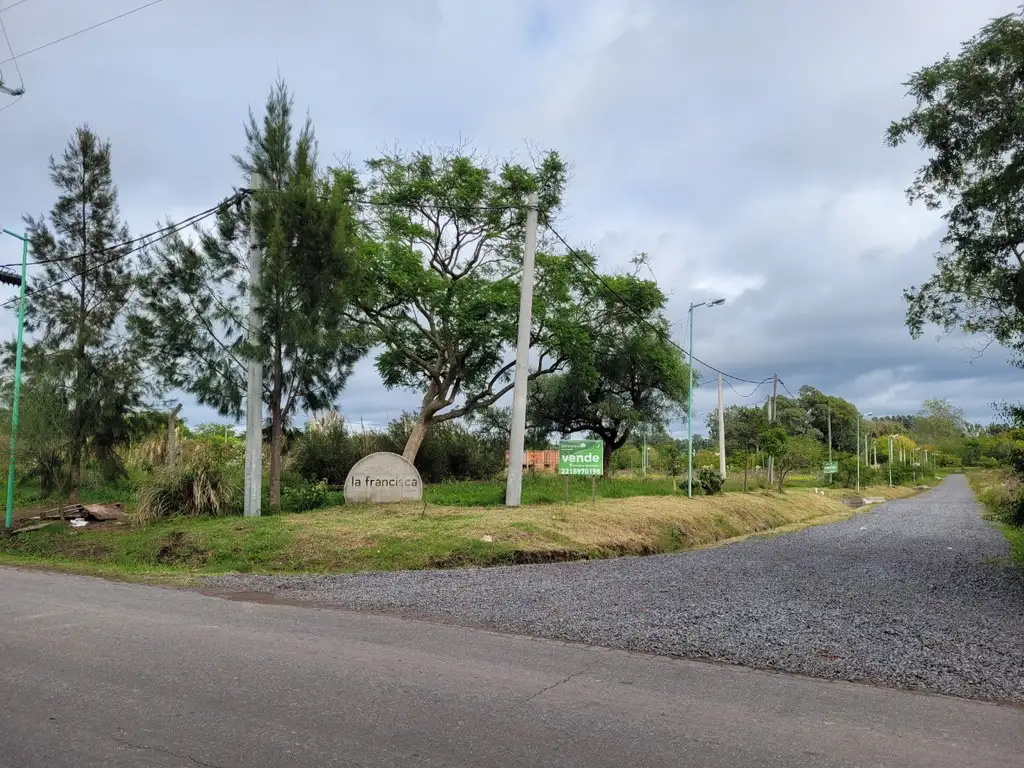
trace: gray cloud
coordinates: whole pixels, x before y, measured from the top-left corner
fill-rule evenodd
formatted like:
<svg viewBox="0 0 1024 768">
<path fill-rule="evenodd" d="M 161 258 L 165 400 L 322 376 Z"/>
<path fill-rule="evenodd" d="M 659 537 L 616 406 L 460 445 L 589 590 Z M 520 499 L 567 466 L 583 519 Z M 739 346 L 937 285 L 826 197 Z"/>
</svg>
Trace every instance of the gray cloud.
<svg viewBox="0 0 1024 768">
<path fill-rule="evenodd" d="M 942 228 L 936 214 L 907 206 L 902 194 L 921 158 L 914 148 L 891 150 L 881 144 L 885 126 L 908 109 L 902 84 L 909 72 L 955 49 L 990 17 L 1013 11 L 1017 0 L 872 0 L 843 4 L 796 0 L 712 4 L 695 0 L 568 0 L 537 1 L 397 0 L 369 3 L 313 1 L 295 4 L 249 0 L 167 0 L 156 7 L 23 59 L 27 96 L 1 115 L 0 223 L 7 227 L 24 213 L 48 210 L 53 197 L 45 164 L 82 121 L 111 138 L 123 213 L 136 233 L 204 209 L 242 182 L 230 158 L 243 144 L 242 122 L 250 105 L 258 111 L 275 76 L 285 77 L 316 122 L 322 155 L 360 162 L 385 146 L 454 143 L 465 137 L 493 154 L 524 153 L 531 144 L 560 150 L 574 166 L 561 232 L 573 242 L 594 247 L 606 269 L 621 268 L 636 250 L 651 253 L 652 269 L 671 298 L 671 320 L 683 344 L 688 302 L 719 294 L 730 298 L 725 307 L 696 312 L 697 356 L 736 375 L 758 380 L 777 371 L 792 389 L 806 383 L 850 398 L 866 411 L 914 411 L 926 396 L 952 397 L 977 421 L 989 418 L 988 403 L 1014 397 L 1018 375 L 995 349 L 970 365 L 960 339 L 911 341 L 903 325 L 902 289 L 927 277 Z M 133 7 L 135 0 L 31 0 L 3 14 L 16 51 L 26 50 Z M 347 417 L 376 424 L 416 406 L 416 393 L 383 391 L 370 359 L 360 365 L 340 403 Z M 703 387 L 694 399 L 697 414 L 714 407 L 714 387 Z M 16 242 L 0 244 L 0 262 L 16 259 Z M 208 410 L 189 406 L 190 422 L 212 417 Z M 2 317 L 0 333 L 10 335 L 14 319 Z"/>
</svg>

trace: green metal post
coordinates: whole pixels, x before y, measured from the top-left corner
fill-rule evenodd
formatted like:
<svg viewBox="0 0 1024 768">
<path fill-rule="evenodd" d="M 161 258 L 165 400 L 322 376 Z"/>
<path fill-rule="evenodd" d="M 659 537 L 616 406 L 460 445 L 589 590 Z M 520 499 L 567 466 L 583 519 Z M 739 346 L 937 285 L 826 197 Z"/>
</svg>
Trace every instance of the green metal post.
<svg viewBox="0 0 1024 768">
<path fill-rule="evenodd" d="M 688 490 L 687 494 L 688 498 L 692 498 L 692 482 L 693 460 L 692 433 L 693 405 L 693 358 L 692 354 L 693 342 L 693 312 L 695 305 L 691 304 L 689 310 L 689 382 L 688 413 Z"/>
<path fill-rule="evenodd" d="M 25 306 L 25 299 L 27 276 L 27 267 L 29 239 L 4 228 L 3 232 L 21 240 L 23 247 L 23 253 L 19 294 L 18 324 L 16 348 L 16 355 L 12 412 L 12 419 L 5 519 L 5 529 L 9 530 L 12 526 L 13 520 L 13 505 L 15 481 L 15 462 L 16 440 L 19 418 L 19 409 Z"/>
</svg>

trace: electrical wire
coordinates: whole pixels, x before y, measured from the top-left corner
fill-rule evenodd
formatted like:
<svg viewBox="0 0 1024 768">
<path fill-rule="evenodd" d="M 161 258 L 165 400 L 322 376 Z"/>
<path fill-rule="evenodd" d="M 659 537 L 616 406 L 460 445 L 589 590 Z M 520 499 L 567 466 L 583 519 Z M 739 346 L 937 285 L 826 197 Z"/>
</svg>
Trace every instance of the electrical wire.
<svg viewBox="0 0 1024 768">
<path fill-rule="evenodd" d="M 90 266 L 81 271 L 51 282 L 28 292 L 32 294 L 45 293 L 61 285 L 84 276 L 90 272 L 99 269 L 151 246 L 189 226 L 196 224 L 216 214 L 225 207 L 234 203 L 239 198 L 240 192 L 220 204 L 188 218 L 174 225 L 160 229 L 129 242 L 138 244 L 128 250 L 114 254 L 111 258 Z M 74 257 L 79 258 L 103 254 L 115 249 L 124 248 L 126 244 L 121 244 Z M 19 300 L 17 296 L 0 304 L 0 308 L 12 306 Z M 53 261 L 64 261 L 68 259 L 61 259 Z M 54 263 L 52 262 L 37 262 L 41 263 Z"/>
<path fill-rule="evenodd" d="M 759 386 L 763 385 L 768 379 L 759 382 L 747 379 L 727 373 L 693 355 L 673 340 L 660 328 L 652 324 L 644 314 L 630 304 L 628 300 L 612 287 L 603 276 L 599 273 L 584 259 L 578 259 L 602 284 L 611 294 L 618 298 L 622 305 L 632 312 L 645 324 L 661 336 L 664 340 L 682 353 L 706 368 L 720 374 L 725 378 L 739 382 Z M 579 252 L 571 246 L 559 232 L 552 227 L 548 226 L 548 230 L 561 242 L 572 256 L 577 256 Z"/>
<path fill-rule="evenodd" d="M 359 198 L 349 198 L 344 201 L 350 204 L 365 205 L 376 207 L 416 210 L 421 208 L 442 209 L 455 206 L 446 206 L 434 203 L 430 204 L 407 202 L 388 202 Z M 502 205 L 458 206 L 459 208 L 480 212 L 522 210 L 526 208 L 526 204 L 506 204 Z M 238 191 L 251 195 L 257 195 L 266 193 L 283 194 L 289 191 L 284 189 L 264 188 L 257 189 L 243 187 Z M 326 200 L 331 199 L 331 195 L 320 195 L 317 199 Z"/>
<path fill-rule="evenodd" d="M 0 107 L 0 113 L 12 107 L 16 104 L 22 99 L 24 94 L 20 94 L 10 103 L 4 106 L 5 107 Z"/>
<path fill-rule="evenodd" d="M 0 16 L 0 31 L 2 31 L 4 38 L 12 56 L 12 58 L 19 81 L 19 89 L 18 99 L 24 94 L 24 81 L 17 58 L 14 53 L 2 16 Z M 0 77 L 0 81 L 2 81 L 2 77 Z"/>
<path fill-rule="evenodd" d="M 243 193 L 239 192 L 219 204 L 177 223 L 173 223 L 162 228 L 127 241 L 83 254 L 75 254 L 62 257 L 28 262 L 28 266 L 36 266 L 78 260 L 82 258 L 100 255 L 105 253 L 141 243 L 165 233 L 169 234 L 189 224 L 196 223 L 234 203 L 241 197 Z M 21 262 L 0 265 L 0 269 L 20 266 Z"/>
<path fill-rule="evenodd" d="M 750 393 L 745 395 L 741 393 L 730 383 L 728 379 L 724 379 L 726 385 L 730 387 L 736 395 L 743 399 L 748 399 L 756 395 L 759 388 L 768 382 L 772 381 L 773 377 L 768 377 L 758 384 Z"/>
<path fill-rule="evenodd" d="M 32 54 L 106 25 L 156 5 L 165 0 L 152 0 L 147 3 L 74 32 L 16 55 L 11 57 L 0 62 L 1 65 Z M 6 10 L 20 3 L 16 3 L 1 10 Z"/>
<path fill-rule="evenodd" d="M 16 0 L 16 2 L 11 3 L 1 8 L 0 9 L 0 13 L 5 12 L 28 1 L 29 0 Z"/>
<path fill-rule="evenodd" d="M 783 380 L 780 377 L 779 382 L 783 388 L 792 399 L 798 399 L 788 388 Z"/>
</svg>

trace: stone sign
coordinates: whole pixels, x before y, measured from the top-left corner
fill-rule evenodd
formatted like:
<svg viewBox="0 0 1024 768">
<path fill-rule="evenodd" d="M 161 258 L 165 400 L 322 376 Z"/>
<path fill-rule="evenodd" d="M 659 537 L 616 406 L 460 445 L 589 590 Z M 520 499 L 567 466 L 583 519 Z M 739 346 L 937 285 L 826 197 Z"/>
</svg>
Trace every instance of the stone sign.
<svg viewBox="0 0 1024 768">
<path fill-rule="evenodd" d="M 412 463 L 400 455 L 388 452 L 379 452 L 364 457 L 352 467 L 345 482 L 344 495 L 347 503 L 386 503 L 422 500 L 423 486 L 420 475 Z"/>
</svg>

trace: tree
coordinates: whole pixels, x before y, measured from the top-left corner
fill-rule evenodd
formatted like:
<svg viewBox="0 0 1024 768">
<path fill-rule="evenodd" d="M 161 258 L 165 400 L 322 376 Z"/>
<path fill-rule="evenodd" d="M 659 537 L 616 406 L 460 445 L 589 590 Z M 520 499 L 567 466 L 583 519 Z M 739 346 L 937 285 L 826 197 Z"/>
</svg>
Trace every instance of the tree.
<svg viewBox="0 0 1024 768">
<path fill-rule="evenodd" d="M 953 405 L 950 401 L 942 399 L 925 400 L 913 423 L 913 435 L 917 442 L 936 446 L 946 452 L 953 452 L 955 444 L 968 435 L 968 425 L 963 410 Z"/>
<path fill-rule="evenodd" d="M 906 291 L 907 324 L 914 338 L 920 337 L 926 324 L 933 323 L 948 331 L 958 328 L 969 334 L 982 333 L 1015 352 L 1018 366 L 1024 349 L 1024 103 L 1024 18 L 1018 13 L 995 18 L 963 46 L 958 56 L 945 58 L 912 74 L 906 85 L 917 104 L 907 116 L 890 124 L 886 140 L 894 147 L 913 137 L 931 156 L 918 172 L 907 193 L 910 202 L 923 202 L 930 210 L 949 205 L 943 216 L 947 229 L 932 278 Z"/>
<path fill-rule="evenodd" d="M 535 381 L 530 390 L 529 410 L 533 419 L 542 429 L 566 435 L 583 432 L 592 434 L 604 441 L 604 465 L 606 474 L 611 470 L 611 454 L 625 444 L 640 424 L 663 428 L 674 415 L 681 414 L 689 394 L 689 370 L 679 349 L 669 341 L 667 321 L 662 313 L 666 299 L 655 283 L 630 275 L 617 275 L 595 282 L 588 297 L 581 302 L 584 307 L 590 306 L 590 317 L 576 351 L 567 364 L 567 370 Z M 623 304 L 628 304 L 634 311 L 624 310 Z"/>
<path fill-rule="evenodd" d="M 77 500 L 82 481 L 83 459 L 88 448 L 100 458 L 106 479 L 114 480 L 124 472 L 114 448 L 128 437 L 126 418 L 143 397 L 146 388 L 136 336 L 125 331 L 123 320 L 133 280 L 128 227 L 120 221 L 117 192 L 111 173 L 111 145 L 85 126 L 76 129 L 60 158 L 49 157 L 50 180 L 61 191 L 49 217 L 24 217 L 36 261 L 42 264 L 42 277 L 33 281 L 27 304 L 26 329 L 38 337 L 33 345 L 37 371 L 42 360 L 55 385 L 65 391 L 69 413 L 68 436 L 68 483 L 72 500 Z M 33 355 L 26 355 L 25 372 L 31 376 Z"/>
<path fill-rule="evenodd" d="M 779 492 L 783 491 L 785 479 L 791 472 L 811 467 L 821 460 L 822 452 L 821 445 L 812 439 L 804 437 L 785 439 L 775 456 L 775 470 L 778 474 Z"/>
<path fill-rule="evenodd" d="M 566 180 L 566 166 L 555 152 L 544 156 L 535 170 L 509 162 L 499 165 L 481 161 L 460 150 L 435 153 L 391 154 L 369 162 L 371 204 L 366 212 L 367 241 L 363 253 L 364 280 L 352 318 L 363 323 L 382 347 L 375 364 L 387 388 L 408 388 L 422 393 L 421 403 L 403 452 L 407 459 L 414 460 L 430 426 L 490 407 L 512 390 L 519 300 L 519 281 L 526 216 L 525 201 L 529 192 L 540 192 L 539 217 L 547 222 L 559 207 Z M 531 378 L 557 370 L 563 362 L 557 336 L 572 329 L 560 317 L 567 308 L 566 277 L 574 270 L 573 259 L 552 259 L 538 252 L 531 344 L 540 350 Z"/>
<path fill-rule="evenodd" d="M 264 187 L 251 195 L 248 206 L 222 206 L 214 229 L 200 232 L 195 242 L 176 235 L 146 255 L 141 311 L 135 321 L 149 342 L 156 369 L 168 385 L 185 389 L 226 416 L 240 418 L 246 386 L 245 365 L 250 358 L 263 361 L 263 397 L 270 414 L 270 502 L 279 506 L 283 442 L 286 425 L 296 410 L 317 411 L 331 406 L 343 389 L 354 364 L 365 352 L 365 339 L 348 317 L 357 264 L 357 228 L 350 202 L 356 187 L 354 174 L 342 170 L 322 171 L 318 164 L 314 128 L 308 117 L 296 134 L 293 120 L 294 102 L 284 82 L 278 81 L 269 94 L 262 122 L 250 111 L 246 132 L 246 152 L 234 160 L 243 174 L 259 173 Z M 246 340 L 248 249 L 253 243 L 262 250 L 261 287 L 258 294 L 260 331 L 254 345 Z"/>
<path fill-rule="evenodd" d="M 725 427 L 726 445 L 726 452 L 729 457 L 740 451 L 761 450 L 760 441 L 762 435 L 768 426 L 768 414 L 765 406 L 734 406 L 726 406 L 723 414 Z M 717 412 L 708 413 L 706 422 L 713 445 L 718 446 L 718 421 Z"/>
<path fill-rule="evenodd" d="M 825 394 L 810 386 L 804 386 L 799 389 L 799 401 L 808 414 L 809 425 L 824 441 L 827 448 L 830 412 L 831 414 L 831 424 L 832 446 L 835 451 L 857 453 L 857 421 L 860 413 L 853 404 L 839 397 Z"/>
</svg>

